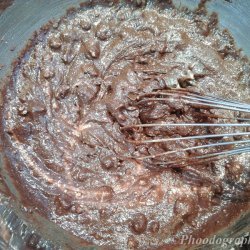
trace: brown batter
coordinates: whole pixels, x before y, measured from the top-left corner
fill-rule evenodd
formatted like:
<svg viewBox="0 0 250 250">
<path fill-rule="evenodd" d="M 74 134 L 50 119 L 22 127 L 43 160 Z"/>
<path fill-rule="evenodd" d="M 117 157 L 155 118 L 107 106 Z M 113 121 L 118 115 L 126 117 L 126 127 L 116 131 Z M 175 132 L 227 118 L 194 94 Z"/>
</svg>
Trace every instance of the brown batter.
<svg viewBox="0 0 250 250">
<path fill-rule="evenodd" d="M 71 12 L 57 23 L 51 24 L 40 32 L 15 66 L 11 80 L 7 86 L 2 115 L 2 138 L 4 142 L 3 150 L 18 195 L 24 205 L 38 212 L 64 229 L 92 244 L 110 249 L 165 249 L 169 246 L 178 245 L 181 236 L 187 234 L 208 236 L 229 225 L 245 210 L 249 208 L 249 186 L 247 190 L 249 156 L 244 155 L 209 163 L 163 169 L 155 168 L 154 163 L 158 160 L 148 161 L 137 160 L 137 156 L 144 156 L 193 145 L 191 141 L 183 143 L 135 144 L 127 140 L 134 139 L 213 133 L 202 128 L 163 129 L 123 130 L 122 127 L 134 124 L 158 122 L 217 122 L 200 114 L 206 114 L 206 110 L 187 107 L 172 101 L 164 103 L 142 102 L 139 106 L 135 99 L 138 95 L 168 88 L 187 88 L 224 97 L 248 101 L 250 71 L 248 62 L 235 47 L 232 37 L 225 31 L 217 30 L 217 15 L 205 16 L 203 5 L 195 12 L 174 8 L 170 1 L 140 1 L 111 4 L 110 0 L 96 5 L 93 0 L 91 4 L 83 4 L 80 10 Z M 169 161 L 164 158 L 160 161 Z"/>
</svg>

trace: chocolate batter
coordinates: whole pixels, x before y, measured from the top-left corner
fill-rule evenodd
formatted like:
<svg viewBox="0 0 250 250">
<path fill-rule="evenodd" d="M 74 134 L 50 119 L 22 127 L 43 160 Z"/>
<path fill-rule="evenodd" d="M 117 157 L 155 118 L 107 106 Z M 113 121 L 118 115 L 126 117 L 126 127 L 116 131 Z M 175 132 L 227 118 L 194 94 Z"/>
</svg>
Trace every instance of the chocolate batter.
<svg viewBox="0 0 250 250">
<path fill-rule="evenodd" d="M 148 161 L 138 160 L 138 156 L 145 156 L 194 145 L 194 141 L 151 144 L 137 144 L 130 141 L 148 138 L 193 135 L 217 132 L 200 128 L 147 128 L 140 130 L 122 128 L 134 124 L 161 122 L 218 122 L 218 119 L 208 118 L 207 113 L 216 114 L 216 110 L 209 111 L 201 108 L 187 106 L 172 100 L 168 102 L 137 102 L 138 95 L 171 88 L 185 88 L 247 102 L 249 97 L 250 63 L 235 46 L 232 38 L 227 31 L 217 29 L 217 14 L 206 15 L 203 2 L 195 12 L 176 8 L 168 1 L 115 1 L 104 1 L 100 4 L 91 1 L 82 5 L 80 10 L 70 12 L 58 22 L 50 23 L 40 31 L 15 65 L 11 79 L 6 86 L 1 122 L 1 135 L 4 142 L 3 150 L 8 170 L 19 198 L 24 206 L 36 211 L 68 232 L 82 238 L 85 242 L 110 249 L 168 249 L 178 245 L 181 236 L 189 234 L 206 237 L 229 225 L 249 208 L 249 173 L 247 169 L 250 159 L 244 155 L 218 161 L 193 164 L 181 168 L 177 165 L 165 168 L 155 168 L 156 159 Z M 212 143 L 208 139 L 200 143 Z M 160 158 L 164 163 L 170 159 Z M 219 132 L 230 132 L 225 129 Z"/>
</svg>

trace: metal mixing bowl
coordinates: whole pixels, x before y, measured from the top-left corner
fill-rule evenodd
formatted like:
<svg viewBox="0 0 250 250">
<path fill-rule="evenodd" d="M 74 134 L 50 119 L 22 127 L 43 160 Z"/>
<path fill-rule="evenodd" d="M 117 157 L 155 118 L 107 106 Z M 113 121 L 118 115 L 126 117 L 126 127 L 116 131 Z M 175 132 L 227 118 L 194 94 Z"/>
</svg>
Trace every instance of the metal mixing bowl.
<svg viewBox="0 0 250 250">
<path fill-rule="evenodd" d="M 81 0 L 0 0 L 0 79 L 2 79 L 11 71 L 11 64 L 25 45 L 28 39 L 31 38 L 33 32 L 52 19 L 56 19 L 65 14 L 66 9 L 73 7 L 78 7 Z M 0 197 L 0 249 L 15 249 L 19 250 L 24 249 L 87 249 L 87 248 L 80 247 L 81 243 L 77 238 L 66 236 L 62 230 L 55 229 L 52 224 L 35 215 L 30 215 L 30 218 L 25 217 L 23 212 L 16 206 L 10 209 L 9 200 L 2 195 Z M 233 35 L 239 48 L 242 48 L 245 55 L 250 56 L 250 0 L 211 0 L 208 4 L 209 11 L 214 11 L 219 14 L 220 22 L 220 26 L 229 30 Z M 228 237 L 236 237 L 240 235 L 244 235 L 250 232 L 250 215 L 244 215 L 237 223 L 219 234 Z M 174 0 L 177 6 L 182 5 L 194 8 L 198 4 L 200 0 Z M 39 225 L 47 225 L 46 232 L 39 232 Z M 199 247 L 203 249 L 216 249 L 216 246 L 209 246 L 209 248 L 205 247 Z M 29 223 L 29 219 L 36 221 L 35 225 Z M 231 246 L 226 245 L 224 249 L 230 249 Z M 0 171 L 2 171 L 2 167 L 0 163 Z M 4 11 L 2 8 L 8 7 Z M 61 247 L 54 246 L 59 244 Z M 218 249 L 223 248 L 219 245 Z M 42 237 L 37 234 L 41 233 Z M 89 249 L 97 249 L 89 247 Z"/>
</svg>

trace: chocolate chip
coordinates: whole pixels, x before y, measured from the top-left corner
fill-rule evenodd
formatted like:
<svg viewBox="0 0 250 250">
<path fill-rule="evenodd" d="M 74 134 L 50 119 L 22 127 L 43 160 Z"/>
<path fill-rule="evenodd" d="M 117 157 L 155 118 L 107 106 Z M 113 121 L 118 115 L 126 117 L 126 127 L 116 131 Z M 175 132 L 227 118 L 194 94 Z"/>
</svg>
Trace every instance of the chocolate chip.
<svg viewBox="0 0 250 250">
<path fill-rule="evenodd" d="M 138 213 L 140 214 L 136 214 L 132 217 L 134 218 L 129 222 L 129 224 L 131 231 L 135 233 L 136 234 L 141 234 L 145 232 L 146 231 L 148 222 L 146 216 L 144 214 Z"/>
</svg>

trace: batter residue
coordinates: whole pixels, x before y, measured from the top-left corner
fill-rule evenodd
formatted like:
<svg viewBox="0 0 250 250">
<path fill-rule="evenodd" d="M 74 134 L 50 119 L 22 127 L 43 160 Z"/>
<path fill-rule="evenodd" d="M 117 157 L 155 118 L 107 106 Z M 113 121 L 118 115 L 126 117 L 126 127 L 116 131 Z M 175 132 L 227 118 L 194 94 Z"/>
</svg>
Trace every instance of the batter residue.
<svg viewBox="0 0 250 250">
<path fill-rule="evenodd" d="M 232 222 L 250 205 L 242 202 L 249 198 L 249 192 L 240 189 L 246 182 L 249 174 L 244 166 L 249 166 L 249 158 L 244 155 L 218 161 L 180 168 L 176 167 L 157 171 L 152 167 L 154 162 L 139 161 L 137 157 L 194 145 L 194 141 L 138 145 L 127 141 L 132 139 L 192 135 L 217 132 L 203 128 L 145 129 L 138 131 L 127 131 L 120 128 L 133 124 L 156 122 L 206 122 L 205 118 L 196 112 L 205 114 L 207 110 L 187 107 L 171 100 L 165 103 L 144 102 L 137 106 L 135 100 L 136 96 L 158 90 L 164 91 L 168 88 L 185 88 L 247 102 L 249 97 L 250 65 L 235 46 L 230 33 L 217 29 L 217 14 L 204 15 L 204 5 L 194 12 L 176 8 L 168 1 L 127 1 L 114 4 L 108 0 L 101 4 L 91 4 L 84 4 L 80 10 L 71 12 L 59 21 L 50 24 L 40 32 L 18 62 L 13 72 L 11 83 L 7 85 L 2 114 L 2 138 L 4 142 L 4 153 L 9 163 L 9 171 L 14 178 L 13 182 L 23 201 L 29 200 L 29 208 L 36 209 L 48 219 L 89 243 L 114 249 L 156 249 L 177 244 L 183 234 L 208 236 Z"/>
</svg>

